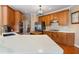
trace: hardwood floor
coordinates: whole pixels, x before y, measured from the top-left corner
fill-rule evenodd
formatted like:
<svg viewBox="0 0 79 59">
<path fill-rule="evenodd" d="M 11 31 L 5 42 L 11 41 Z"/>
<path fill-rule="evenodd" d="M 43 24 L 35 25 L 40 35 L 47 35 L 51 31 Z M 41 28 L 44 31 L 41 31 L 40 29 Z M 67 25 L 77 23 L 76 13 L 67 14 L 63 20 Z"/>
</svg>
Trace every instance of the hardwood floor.
<svg viewBox="0 0 79 59">
<path fill-rule="evenodd" d="M 57 44 L 62 48 L 63 48 L 64 52 L 64 54 L 79 54 L 79 48 L 73 46 L 69 46 L 61 44 Z"/>
</svg>

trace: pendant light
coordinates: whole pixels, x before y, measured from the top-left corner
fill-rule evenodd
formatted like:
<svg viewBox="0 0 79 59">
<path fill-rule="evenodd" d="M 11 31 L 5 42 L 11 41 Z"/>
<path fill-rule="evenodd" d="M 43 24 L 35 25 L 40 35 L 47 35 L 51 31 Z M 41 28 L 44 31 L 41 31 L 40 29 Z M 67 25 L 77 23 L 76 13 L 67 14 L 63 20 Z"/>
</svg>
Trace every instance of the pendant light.
<svg viewBox="0 0 79 59">
<path fill-rule="evenodd" d="M 39 5 L 38 16 L 44 15 L 43 14 L 43 12 L 42 7 L 43 6 Z"/>
</svg>

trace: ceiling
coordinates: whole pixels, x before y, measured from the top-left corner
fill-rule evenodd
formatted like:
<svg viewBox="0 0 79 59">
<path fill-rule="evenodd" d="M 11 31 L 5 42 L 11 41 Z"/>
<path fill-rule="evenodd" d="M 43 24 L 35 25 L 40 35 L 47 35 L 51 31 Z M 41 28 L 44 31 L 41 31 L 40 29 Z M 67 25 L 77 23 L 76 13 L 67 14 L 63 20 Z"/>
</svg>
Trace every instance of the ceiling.
<svg viewBox="0 0 79 59">
<path fill-rule="evenodd" d="M 10 6 L 17 10 L 19 10 L 24 13 L 26 14 L 30 13 L 29 14 L 33 13 L 37 13 L 39 9 L 39 5 L 12 5 Z M 71 5 L 42 5 L 42 7 L 43 13 L 47 13 L 53 11 L 54 11 L 65 8 L 69 7 Z"/>
</svg>

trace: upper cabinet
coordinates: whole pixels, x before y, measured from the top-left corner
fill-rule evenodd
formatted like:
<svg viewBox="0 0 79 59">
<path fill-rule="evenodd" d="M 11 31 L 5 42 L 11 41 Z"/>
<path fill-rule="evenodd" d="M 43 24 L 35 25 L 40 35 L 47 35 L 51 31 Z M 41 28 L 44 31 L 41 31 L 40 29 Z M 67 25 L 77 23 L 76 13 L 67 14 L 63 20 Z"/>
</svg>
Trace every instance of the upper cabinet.
<svg viewBox="0 0 79 59">
<path fill-rule="evenodd" d="M 15 31 L 18 32 L 19 32 L 19 28 L 20 22 L 22 22 L 24 18 L 24 17 L 23 13 L 19 11 L 15 11 Z"/>
<path fill-rule="evenodd" d="M 15 11 L 15 18 L 16 22 L 19 22 L 23 20 L 23 13 L 22 13 L 19 11 Z"/>
<path fill-rule="evenodd" d="M 40 22 L 45 22 L 46 25 L 50 25 L 50 23 L 54 20 L 58 20 L 60 26 L 61 25 L 67 25 L 69 17 L 68 18 L 69 14 L 69 10 L 64 10 L 59 12 L 48 14 L 49 15 L 40 16 L 39 19 Z"/>
<path fill-rule="evenodd" d="M 56 14 L 54 19 L 58 20 L 60 26 L 61 25 L 67 25 L 68 24 L 69 16 L 69 10 L 65 10 L 57 13 Z"/>
<path fill-rule="evenodd" d="M 2 10 L 3 14 L 3 25 L 8 25 L 12 27 L 13 28 L 14 28 L 15 22 L 15 10 L 8 6 L 4 5 L 3 7 L 2 5 L 3 12 Z"/>
<path fill-rule="evenodd" d="M 2 7 L 2 21 L 3 27 L 5 25 L 9 25 L 15 32 L 17 27 L 19 31 L 19 23 L 23 21 L 24 17 L 23 13 L 19 11 L 17 11 L 9 6 L 5 5 L 0 6 Z"/>
<path fill-rule="evenodd" d="M 40 22 L 45 22 L 45 25 L 49 25 L 52 19 L 52 16 L 51 18 L 52 15 L 46 15 L 44 16 L 40 16 L 39 19 Z"/>
</svg>

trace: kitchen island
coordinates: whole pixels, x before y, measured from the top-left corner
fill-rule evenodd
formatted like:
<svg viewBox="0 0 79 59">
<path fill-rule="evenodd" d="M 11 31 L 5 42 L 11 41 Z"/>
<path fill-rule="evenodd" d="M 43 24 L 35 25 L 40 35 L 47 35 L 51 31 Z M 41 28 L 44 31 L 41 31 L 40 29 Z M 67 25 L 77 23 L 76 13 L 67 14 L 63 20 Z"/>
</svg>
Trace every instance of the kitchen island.
<svg viewBox="0 0 79 59">
<path fill-rule="evenodd" d="M 50 38 L 49 36 L 45 35 L 16 35 L 14 36 L 0 37 L 0 53 L 10 53 L 14 54 L 12 53 L 17 54 L 15 53 L 24 54 L 25 53 L 26 54 L 30 54 L 28 53 L 33 54 L 63 54 L 63 49 Z"/>
</svg>

